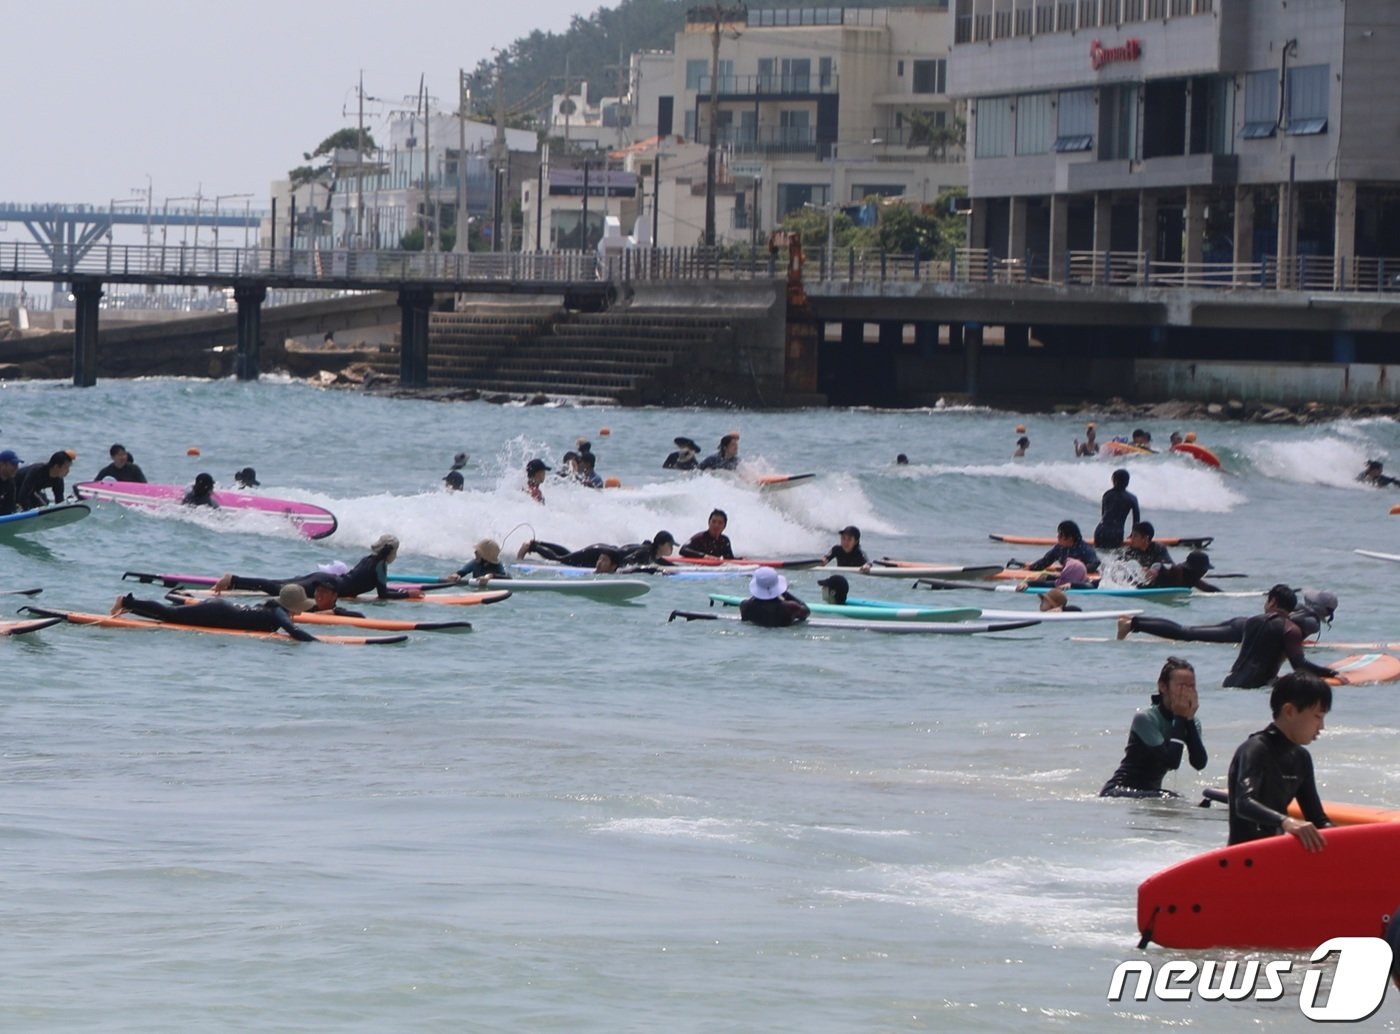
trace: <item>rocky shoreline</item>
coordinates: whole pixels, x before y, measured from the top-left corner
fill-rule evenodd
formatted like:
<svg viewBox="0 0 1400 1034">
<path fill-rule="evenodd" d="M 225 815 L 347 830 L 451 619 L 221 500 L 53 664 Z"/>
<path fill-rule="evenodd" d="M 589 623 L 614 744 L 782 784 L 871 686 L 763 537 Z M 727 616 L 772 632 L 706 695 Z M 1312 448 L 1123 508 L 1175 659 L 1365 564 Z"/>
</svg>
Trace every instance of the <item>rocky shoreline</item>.
<svg viewBox="0 0 1400 1034">
<path fill-rule="evenodd" d="M 1087 419 L 1102 420 L 1149 419 L 1188 422 L 1199 421 L 1241 422 L 1284 425 L 1304 425 L 1325 423 L 1338 420 L 1379 417 L 1400 418 L 1400 403 L 1377 402 L 1342 405 L 1313 402 L 1291 406 L 1265 401 L 1230 400 L 1224 403 L 1211 402 L 1171 401 L 1141 404 L 1115 398 L 1103 403 L 1082 402 L 1076 405 L 1056 405 L 1053 412 L 1081 416 Z"/>
</svg>

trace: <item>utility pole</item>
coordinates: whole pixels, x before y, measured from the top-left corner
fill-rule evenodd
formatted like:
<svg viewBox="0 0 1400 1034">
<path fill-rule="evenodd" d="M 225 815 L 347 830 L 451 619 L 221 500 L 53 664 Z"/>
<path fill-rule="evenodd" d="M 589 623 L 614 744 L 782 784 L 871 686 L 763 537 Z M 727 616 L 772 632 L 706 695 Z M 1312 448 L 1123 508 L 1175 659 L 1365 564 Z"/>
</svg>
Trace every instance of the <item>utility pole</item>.
<svg viewBox="0 0 1400 1034">
<path fill-rule="evenodd" d="M 456 230 L 453 250 L 458 253 L 466 253 L 468 249 L 469 224 L 467 209 L 467 187 L 465 137 L 466 105 L 468 93 L 465 69 L 459 69 L 458 95 L 459 148 L 457 163 L 457 187 Z"/>
<path fill-rule="evenodd" d="M 503 227 L 503 210 L 506 206 L 506 197 L 509 187 L 509 156 L 505 134 L 504 77 L 505 54 L 498 51 L 494 81 L 494 111 L 495 133 L 493 147 L 493 186 L 494 190 L 492 251 L 509 250 L 500 243 Z"/>
<path fill-rule="evenodd" d="M 706 169 L 706 188 L 704 242 L 706 247 L 713 247 L 716 242 L 715 194 L 717 169 L 719 69 L 719 51 L 724 25 L 744 15 L 746 8 L 741 6 L 726 7 L 716 1 L 712 6 L 692 9 L 692 13 L 703 13 L 712 22 L 711 41 L 710 95 L 708 106 L 708 143 Z"/>
<path fill-rule="evenodd" d="M 364 104 L 363 73 L 361 69 L 359 77 L 358 90 L 357 166 L 356 183 L 356 221 L 355 244 L 357 248 L 363 247 L 363 167 L 365 146 L 364 133 Z"/>
<path fill-rule="evenodd" d="M 419 80 L 423 98 L 422 103 L 424 131 L 424 157 L 423 186 L 425 227 L 424 252 L 432 251 L 436 244 L 436 235 L 430 197 L 430 126 L 429 105 L 424 76 Z"/>
</svg>

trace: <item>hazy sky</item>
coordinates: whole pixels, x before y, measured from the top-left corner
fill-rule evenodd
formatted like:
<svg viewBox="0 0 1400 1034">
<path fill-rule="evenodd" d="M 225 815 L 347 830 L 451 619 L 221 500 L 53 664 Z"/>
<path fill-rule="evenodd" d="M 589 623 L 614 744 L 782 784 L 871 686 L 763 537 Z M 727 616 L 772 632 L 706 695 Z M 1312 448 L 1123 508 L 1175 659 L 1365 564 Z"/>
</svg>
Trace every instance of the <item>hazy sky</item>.
<svg viewBox="0 0 1400 1034">
<path fill-rule="evenodd" d="M 403 106 L 425 73 L 429 91 L 450 111 L 455 95 L 457 73 L 533 30 L 562 32 L 573 16 L 611 5 L 600 0 L 418 0 L 408 3 L 361 0 L 236 0 L 232 3 L 185 0 L 0 0 L 6 47 L 0 63 L 0 85 L 7 100 L 0 163 L 0 201 L 100 203 L 145 192 L 150 175 L 156 207 L 168 196 L 253 193 L 253 207 L 266 207 L 270 181 L 281 177 L 332 131 L 355 122 L 355 85 L 362 69 L 366 93 L 392 103 L 367 106 L 367 126 L 382 127 L 368 112 Z"/>
</svg>

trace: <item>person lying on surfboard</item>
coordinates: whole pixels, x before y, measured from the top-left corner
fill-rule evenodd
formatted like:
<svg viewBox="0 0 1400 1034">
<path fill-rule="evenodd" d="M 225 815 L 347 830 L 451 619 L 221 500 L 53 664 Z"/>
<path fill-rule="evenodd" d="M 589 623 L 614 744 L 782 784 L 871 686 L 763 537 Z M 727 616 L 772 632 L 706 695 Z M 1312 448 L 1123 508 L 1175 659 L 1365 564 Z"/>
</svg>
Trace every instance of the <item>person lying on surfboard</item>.
<svg viewBox="0 0 1400 1034">
<path fill-rule="evenodd" d="M 806 621 L 811 612 L 806 604 L 788 591 L 788 581 L 772 567 L 759 567 L 751 577 L 748 597 L 740 605 L 740 614 L 743 621 L 766 627 L 785 627 Z"/>
<path fill-rule="evenodd" d="M 1296 592 L 1281 582 L 1270 589 L 1263 613 L 1250 617 L 1245 623 L 1239 652 L 1234 664 L 1222 683 L 1224 687 L 1257 688 L 1270 684 L 1276 677 L 1285 658 L 1296 672 L 1309 673 L 1321 678 L 1335 678 L 1344 684 L 1347 678 L 1333 669 L 1306 660 L 1303 651 L 1303 632 L 1288 616 L 1297 608 Z"/>
<path fill-rule="evenodd" d="M 484 538 L 475 545 L 472 559 L 450 574 L 445 576 L 443 580 L 455 583 L 462 579 L 479 580 L 484 584 L 491 579 L 509 579 L 511 576 L 500 560 L 501 547 L 494 539 Z"/>
<path fill-rule="evenodd" d="M 1117 623 L 1117 638 L 1122 639 L 1134 631 L 1176 641 L 1224 643 L 1241 643 L 1250 615 L 1238 616 L 1219 623 L 1208 625 L 1184 626 L 1168 618 L 1140 616 L 1120 618 Z M 1289 618 L 1301 631 L 1306 638 L 1317 635 L 1323 623 L 1330 624 L 1338 604 L 1337 596 L 1331 590 L 1304 589 L 1304 602 L 1289 614 Z"/>
<path fill-rule="evenodd" d="M 400 599 L 421 597 L 423 591 L 415 586 L 404 588 L 391 588 L 387 582 L 387 568 L 397 557 L 400 543 L 396 536 L 382 535 L 371 545 L 369 554 L 341 574 L 328 565 L 309 574 L 290 579 L 270 579 L 242 576 L 226 573 L 214 584 L 213 591 L 217 593 L 232 589 L 261 592 L 277 596 L 286 584 L 297 584 L 305 592 L 314 590 L 317 583 L 326 582 L 334 586 L 339 597 L 359 596 L 374 591 L 379 599 Z"/>
<path fill-rule="evenodd" d="M 1157 693 L 1151 697 L 1151 707 L 1137 711 L 1133 719 L 1122 762 L 1100 791 L 1100 797 L 1180 797 L 1177 792 L 1161 788 L 1166 773 L 1179 769 L 1184 751 L 1192 768 L 1200 772 L 1209 761 L 1197 716 L 1198 698 L 1194 667 L 1181 657 L 1167 657 L 1157 681 Z"/>
<path fill-rule="evenodd" d="M 696 533 L 679 550 L 681 557 L 718 557 L 724 559 L 733 559 L 735 555 L 730 541 L 724 532 L 727 527 L 727 514 L 723 510 L 715 508 L 709 516 L 706 530 Z"/>
<path fill-rule="evenodd" d="M 137 598 L 130 594 L 118 595 L 110 611 L 113 616 L 128 612 L 160 622 L 188 626 L 262 632 L 283 632 L 299 641 L 316 642 L 315 637 L 296 625 L 291 615 L 311 610 L 311 605 L 305 591 L 300 585 L 286 584 L 278 595 L 278 599 L 251 606 L 236 605 L 226 600 L 209 600 L 187 605 L 169 605 L 156 601 Z"/>
<path fill-rule="evenodd" d="M 674 550 L 675 540 L 669 531 L 661 530 L 651 540 L 621 546 L 602 543 L 596 543 L 578 550 L 571 550 L 561 545 L 532 539 L 522 544 L 517 553 L 517 559 L 523 559 L 532 553 L 550 561 L 571 567 L 593 568 L 597 573 L 614 573 L 624 567 L 672 566 L 667 559 Z"/>
<path fill-rule="evenodd" d="M 739 432 L 731 432 L 721 437 L 717 451 L 701 462 L 699 469 L 704 470 L 732 470 L 736 469 L 740 461 L 738 454 L 740 436 Z"/>
<path fill-rule="evenodd" d="M 1093 538 L 1094 546 L 1100 549 L 1120 548 L 1124 542 L 1123 527 L 1130 514 L 1135 525 L 1141 520 L 1138 498 L 1126 489 L 1130 480 L 1129 471 L 1119 468 L 1111 474 L 1111 488 L 1101 497 L 1101 520 L 1095 529 Z"/>
<path fill-rule="evenodd" d="M 1219 588 L 1203 580 L 1206 573 L 1214 566 L 1206 552 L 1202 550 L 1193 550 L 1187 556 L 1182 564 L 1156 568 L 1148 571 L 1145 586 L 1156 588 L 1190 588 L 1201 592 L 1214 593 L 1221 592 Z"/>
<path fill-rule="evenodd" d="M 1400 484 L 1400 480 L 1383 474 L 1383 462 L 1375 460 L 1368 460 L 1363 471 L 1355 478 L 1359 482 L 1379 487 L 1391 487 Z"/>
<path fill-rule="evenodd" d="M 202 472 L 197 475 L 191 488 L 187 490 L 182 500 L 183 505 L 190 506 L 203 506 L 218 509 L 220 504 L 212 497 L 215 484 L 213 476 L 206 472 Z"/>
<path fill-rule="evenodd" d="M 327 613 L 343 617 L 364 618 L 365 614 L 338 605 L 339 596 L 333 583 L 327 582 L 317 582 L 314 588 L 314 594 L 309 612 L 318 613 Z"/>
<path fill-rule="evenodd" d="M 822 558 L 823 566 L 835 560 L 837 567 L 853 567 L 868 570 L 871 562 L 860 546 L 861 533 L 858 527 L 851 525 L 838 531 L 839 543 L 832 546 Z"/>
<path fill-rule="evenodd" d="M 1330 826 L 1317 789 L 1311 756 L 1305 748 L 1323 731 L 1332 703 L 1332 687 L 1311 674 L 1296 671 L 1279 679 L 1271 691 L 1270 704 L 1273 720 L 1266 728 L 1251 735 L 1235 752 L 1228 773 L 1229 815 L 1229 845 L 1285 834 L 1295 836 L 1310 853 L 1325 849 L 1325 841 L 1317 830 Z M 1305 818 L 1297 819 L 1287 816 L 1288 805 L 1296 799 Z"/>
<path fill-rule="evenodd" d="M 1130 444 L 1137 448 L 1150 452 L 1156 452 L 1151 447 L 1152 435 L 1144 429 L 1136 429 L 1132 432 Z"/>
<path fill-rule="evenodd" d="M 1100 564 L 1100 559 L 1094 548 L 1085 543 L 1077 522 L 1066 520 L 1057 525 L 1057 544 L 1050 548 L 1044 556 L 1024 566 L 1027 570 L 1040 571 L 1055 565 L 1063 565 L 1068 559 L 1076 559 L 1082 562 L 1088 572 L 1098 571 Z M 1008 567 L 1016 567 L 1018 562 L 1014 560 L 1008 562 Z"/>
</svg>

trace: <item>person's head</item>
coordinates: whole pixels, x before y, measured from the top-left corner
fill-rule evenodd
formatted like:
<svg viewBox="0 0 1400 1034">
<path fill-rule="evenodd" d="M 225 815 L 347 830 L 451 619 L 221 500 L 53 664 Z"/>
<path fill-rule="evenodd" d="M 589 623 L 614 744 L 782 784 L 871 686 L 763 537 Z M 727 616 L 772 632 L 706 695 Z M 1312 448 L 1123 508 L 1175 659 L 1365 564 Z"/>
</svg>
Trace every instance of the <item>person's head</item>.
<svg viewBox="0 0 1400 1034">
<path fill-rule="evenodd" d="M 1043 612 L 1063 611 L 1068 603 L 1068 597 L 1064 590 L 1058 587 L 1041 594 L 1039 601 L 1039 610 Z"/>
<path fill-rule="evenodd" d="M 1068 548 L 1082 543 L 1083 539 L 1082 533 L 1076 522 L 1071 520 L 1066 520 L 1059 523 L 1057 527 L 1057 540 L 1059 545 Z"/>
<path fill-rule="evenodd" d="M 1111 477 L 1111 482 L 1114 488 L 1120 489 L 1124 489 L 1128 486 L 1130 479 L 1130 474 L 1128 470 L 1119 468 L 1113 471 Z"/>
<path fill-rule="evenodd" d="M 1092 440 L 1096 437 L 1096 424 L 1092 422 L 1086 423 L 1085 434 L 1087 439 Z"/>
<path fill-rule="evenodd" d="M 1157 689 L 1160 700 L 1174 713 L 1184 713 L 1192 710 L 1197 696 L 1196 676 L 1193 665 L 1183 658 L 1176 656 L 1169 656 L 1161 669 L 1157 682 Z"/>
<path fill-rule="evenodd" d="M 1278 583 L 1270 588 L 1266 597 L 1265 609 L 1277 611 L 1287 615 L 1297 608 L 1297 597 L 1295 591 L 1286 584 Z"/>
<path fill-rule="evenodd" d="M 112 444 L 109 449 L 109 455 L 112 461 L 113 465 L 120 469 L 126 465 L 130 458 L 128 451 L 122 444 Z"/>
<path fill-rule="evenodd" d="M 1132 526 L 1129 537 L 1129 544 L 1132 548 L 1143 550 L 1151 546 L 1155 533 L 1155 527 L 1150 521 L 1139 521 Z"/>
<path fill-rule="evenodd" d="M 585 473 L 594 473 L 596 465 L 596 458 L 594 454 L 590 452 L 582 452 L 578 457 L 578 465 L 580 470 Z"/>
<path fill-rule="evenodd" d="M 1270 705 L 1274 723 L 1292 743 L 1303 746 L 1311 743 L 1324 728 L 1324 716 L 1330 711 L 1332 704 L 1332 689 L 1327 683 L 1310 673 L 1292 672 L 1276 680 L 1270 696 Z"/>
<path fill-rule="evenodd" d="M 464 479 L 460 471 L 452 470 L 442 479 L 448 491 L 461 491 L 464 487 Z"/>
<path fill-rule="evenodd" d="M 204 495 L 209 493 L 214 489 L 215 481 L 210 473 L 202 472 L 196 475 L 193 484 L 193 489 L 196 494 Z"/>
<path fill-rule="evenodd" d="M 50 476 L 63 477 L 69 472 L 74 457 L 67 451 L 56 451 L 50 457 L 48 463 Z"/>
<path fill-rule="evenodd" d="M 1172 431 L 1169 436 L 1169 442 L 1173 445 L 1181 444 L 1184 440 L 1183 435 L 1178 431 Z"/>
<path fill-rule="evenodd" d="M 608 574 L 617 571 L 617 565 L 614 556 L 607 552 L 603 552 L 599 556 L 595 566 L 595 573 Z"/>
<path fill-rule="evenodd" d="M 667 530 L 659 530 L 652 539 L 653 550 L 656 556 L 663 557 L 670 556 L 676 548 L 676 541 L 673 535 Z"/>
<path fill-rule="evenodd" d="M 1383 470 L 1383 465 L 1381 461 L 1373 460 L 1368 460 L 1365 466 L 1364 473 L 1369 474 L 1380 474 Z"/>
<path fill-rule="evenodd" d="M 0 450 L 0 475 L 11 479 L 14 476 L 22 462 L 15 451 L 10 449 Z"/>
<path fill-rule="evenodd" d="M 317 582 L 314 587 L 314 609 L 318 611 L 330 611 L 337 605 L 338 593 L 335 585 L 328 582 Z M 287 586 L 283 588 L 290 588 L 293 586 Z"/>
<path fill-rule="evenodd" d="M 713 537 L 717 537 L 723 533 L 727 526 L 727 514 L 723 510 L 716 508 L 711 513 L 708 518 L 708 533 Z"/>
<path fill-rule="evenodd" d="M 849 594 L 849 582 L 844 576 L 837 574 L 821 580 L 817 583 L 822 588 L 822 597 L 824 602 L 832 604 L 845 604 Z"/>
<path fill-rule="evenodd" d="M 465 467 L 468 461 L 468 454 L 465 452 L 457 452 L 454 455 L 450 469 L 455 471 Z"/>
<path fill-rule="evenodd" d="M 1055 587 L 1080 585 L 1088 582 L 1088 572 L 1085 564 L 1078 559 L 1070 558 L 1065 561 L 1055 581 Z"/>
<path fill-rule="evenodd" d="M 861 534 L 860 530 L 857 526 L 851 525 L 844 528 L 839 531 L 839 537 L 841 548 L 847 552 L 850 552 L 860 547 Z"/>
<path fill-rule="evenodd" d="M 1145 430 L 1140 428 L 1133 430 L 1131 437 L 1133 445 L 1144 446 L 1151 442 L 1151 434 Z"/>
<path fill-rule="evenodd" d="M 256 487 L 260 485 L 253 467 L 248 466 L 243 468 L 236 472 L 235 477 L 236 483 L 241 487 Z"/>
<path fill-rule="evenodd" d="M 588 438 L 580 436 L 576 440 L 576 448 L 580 456 L 591 453 L 591 442 Z"/>
<path fill-rule="evenodd" d="M 1305 588 L 1303 592 L 1304 605 L 1322 620 L 1330 624 L 1338 606 L 1338 597 L 1333 591 L 1321 589 Z"/>
<path fill-rule="evenodd" d="M 1194 432 L 1187 432 L 1184 436 L 1184 443 L 1192 444 L 1197 441 L 1197 434 Z"/>
<path fill-rule="evenodd" d="M 548 472 L 550 468 L 540 459 L 536 458 L 530 460 L 526 466 L 527 479 L 533 484 L 537 485 L 543 482 L 545 476 Z"/>
<path fill-rule="evenodd" d="M 370 548 L 372 554 L 376 556 L 387 565 L 391 563 L 396 559 L 400 546 L 399 538 L 390 534 L 383 534 L 373 542 Z"/>
<path fill-rule="evenodd" d="M 719 445 L 719 452 L 723 458 L 730 458 L 738 454 L 740 435 L 738 432 L 731 432 L 721 437 Z"/>
<path fill-rule="evenodd" d="M 908 465 L 909 461 L 908 456 L 903 453 L 898 453 L 895 461 L 897 465 Z"/>
<path fill-rule="evenodd" d="M 579 454 L 573 450 L 569 450 L 564 453 L 561 459 L 561 464 L 558 472 L 560 477 L 566 477 L 579 471 Z"/>
<path fill-rule="evenodd" d="M 489 538 L 484 538 L 474 545 L 474 556 L 486 563 L 493 565 L 499 563 L 501 548 L 499 543 Z"/>
<path fill-rule="evenodd" d="M 1198 580 L 1213 568 L 1213 564 L 1204 550 L 1197 549 L 1190 552 L 1184 560 L 1183 565 L 1186 570 Z"/>
<path fill-rule="evenodd" d="M 282 586 L 278 596 L 278 600 L 281 606 L 293 614 L 303 613 L 311 608 L 311 603 L 302 585 L 295 583 L 289 583 Z"/>
<path fill-rule="evenodd" d="M 673 440 L 680 458 L 684 460 L 691 459 L 699 453 L 700 447 L 694 440 L 684 436 L 677 436 Z"/>
<path fill-rule="evenodd" d="M 787 580 L 773 568 L 764 566 L 757 569 L 751 577 L 749 589 L 750 594 L 753 598 L 763 600 L 775 599 L 781 596 L 787 590 L 788 586 Z"/>
</svg>

